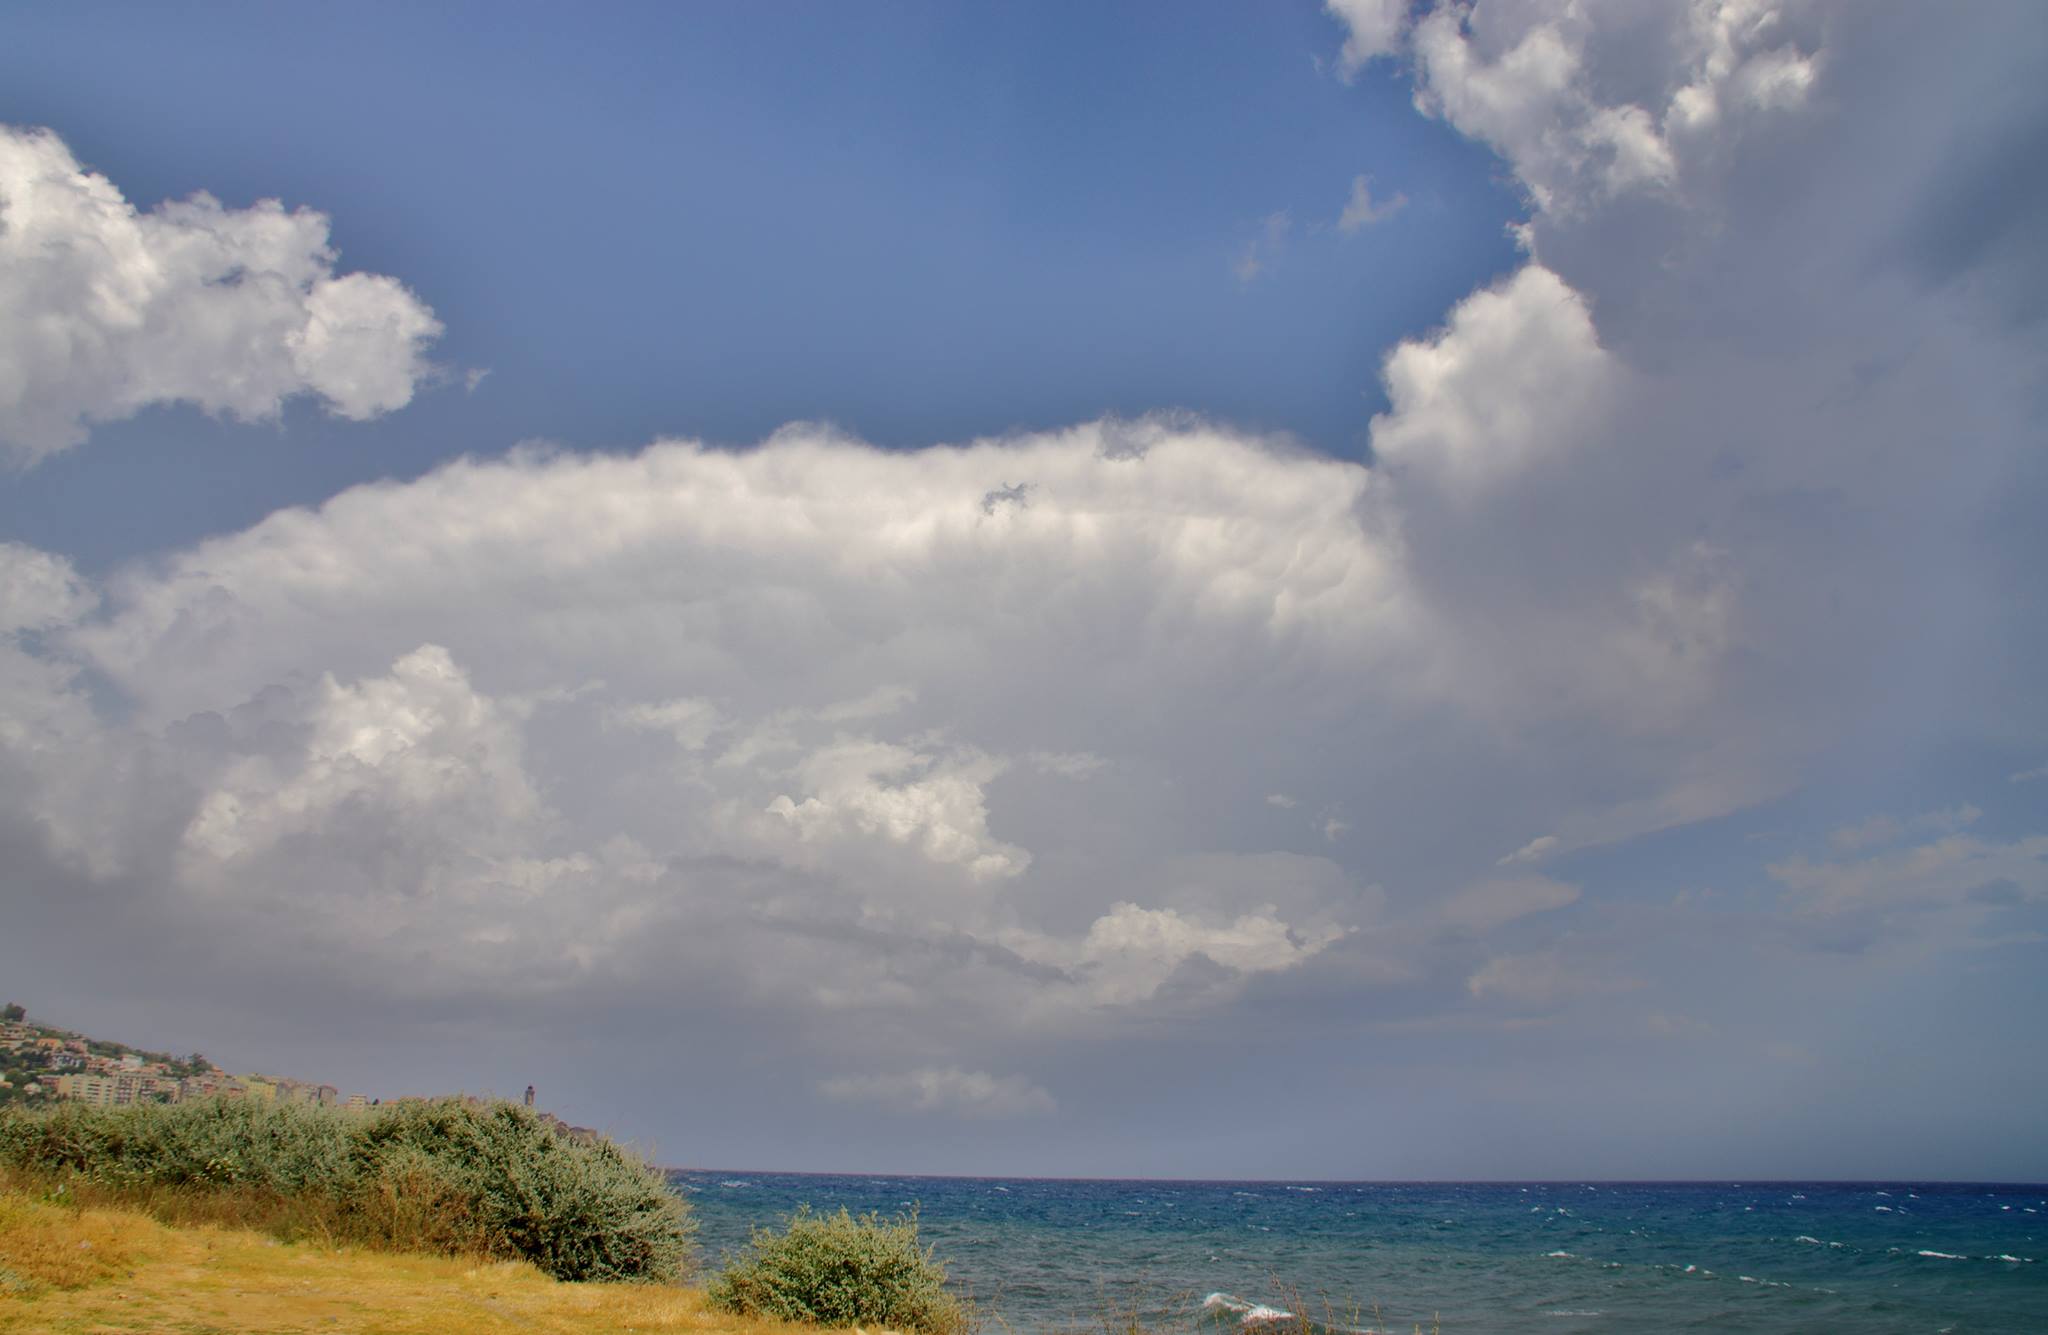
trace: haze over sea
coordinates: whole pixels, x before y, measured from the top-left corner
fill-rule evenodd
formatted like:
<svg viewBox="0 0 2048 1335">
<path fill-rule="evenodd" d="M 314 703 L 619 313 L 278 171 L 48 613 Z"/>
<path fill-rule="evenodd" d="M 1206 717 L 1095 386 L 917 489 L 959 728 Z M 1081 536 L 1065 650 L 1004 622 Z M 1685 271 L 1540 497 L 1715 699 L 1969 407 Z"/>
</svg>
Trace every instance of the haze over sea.
<svg viewBox="0 0 2048 1335">
<path fill-rule="evenodd" d="M 1339 1326 L 1405 1331 L 1436 1318 L 1453 1335 L 1570 1334 L 1688 1330 L 2009 1333 L 2048 1331 L 2048 1186 L 2016 1184 L 1812 1183 L 1562 1183 L 1534 1184 L 1118 1181 L 796 1174 L 704 1171 L 675 1173 L 698 1213 L 705 1263 L 743 1245 L 751 1227 L 773 1225 L 800 1206 L 891 1214 L 917 1207 L 923 1236 L 949 1262 L 953 1280 L 1018 1333 L 1087 1326 L 1113 1305 L 1234 1327 L 1304 1300 L 1307 1314 Z"/>
</svg>

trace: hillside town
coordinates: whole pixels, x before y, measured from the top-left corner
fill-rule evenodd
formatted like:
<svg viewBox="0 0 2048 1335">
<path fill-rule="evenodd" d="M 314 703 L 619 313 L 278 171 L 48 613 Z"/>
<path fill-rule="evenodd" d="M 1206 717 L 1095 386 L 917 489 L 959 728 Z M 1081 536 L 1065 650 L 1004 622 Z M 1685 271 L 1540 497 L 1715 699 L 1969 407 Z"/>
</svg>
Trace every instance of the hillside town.
<svg viewBox="0 0 2048 1335">
<path fill-rule="evenodd" d="M 180 1102 L 201 1098 L 252 1099 L 266 1103 L 316 1105 L 354 1111 L 378 1106 L 384 1100 L 361 1093 L 344 1093 L 332 1084 L 267 1073 L 231 1073 L 197 1052 L 184 1057 L 133 1048 L 33 1020 L 19 1003 L 0 1006 L 0 1106 L 70 1100 L 97 1107 Z M 538 1114 L 565 1135 L 590 1137 L 596 1133 L 560 1121 L 550 1113 Z M 526 1107 L 534 1107 L 536 1090 L 528 1084 L 522 1097 Z"/>
<path fill-rule="evenodd" d="M 0 1102 L 74 1100 L 93 1106 L 116 1106 L 152 1102 L 167 1103 L 212 1096 L 354 1108 L 369 1107 L 377 1101 L 362 1094 L 343 1094 L 334 1085 L 262 1073 L 232 1074 L 197 1053 L 184 1057 L 136 1049 L 31 1020 L 22 1006 L 13 1002 L 0 1009 Z"/>
</svg>

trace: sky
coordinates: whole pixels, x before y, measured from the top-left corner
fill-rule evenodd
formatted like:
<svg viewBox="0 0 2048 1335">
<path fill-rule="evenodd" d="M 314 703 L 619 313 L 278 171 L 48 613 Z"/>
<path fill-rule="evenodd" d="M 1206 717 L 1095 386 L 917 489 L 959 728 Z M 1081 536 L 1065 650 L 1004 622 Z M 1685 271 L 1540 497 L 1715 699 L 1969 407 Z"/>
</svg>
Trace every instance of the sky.
<svg viewBox="0 0 2048 1335">
<path fill-rule="evenodd" d="M 1886 7 L 1815 0 L 1332 0 L 1331 4 L 726 6 L 7 6 L 0 52 L 0 990 L 48 1021 L 375 1094 L 521 1090 L 679 1166 L 1182 1178 L 2047 1178 L 2048 1009 L 2048 450 L 2048 11 L 2027 3 Z"/>
</svg>

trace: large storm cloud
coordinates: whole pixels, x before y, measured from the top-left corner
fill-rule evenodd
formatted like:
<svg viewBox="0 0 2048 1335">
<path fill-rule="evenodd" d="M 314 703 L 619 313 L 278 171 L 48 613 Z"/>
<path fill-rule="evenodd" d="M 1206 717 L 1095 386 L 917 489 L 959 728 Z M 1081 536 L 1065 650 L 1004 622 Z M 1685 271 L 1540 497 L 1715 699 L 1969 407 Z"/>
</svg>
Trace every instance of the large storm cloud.
<svg viewBox="0 0 2048 1335">
<path fill-rule="evenodd" d="M 108 939 L 199 995 L 267 979 L 368 1008 L 411 1003 L 496 1033 L 591 1017 L 675 1017 L 680 1049 L 744 1042 L 819 1120 L 886 1114 L 1048 1127 L 1139 1098 L 1103 1069 L 1308 1034 L 1339 1067 L 1377 1060 L 1419 1083 L 1418 1144 L 1433 1089 L 1460 1106 L 1441 1127 L 1488 1125 L 1526 1061 L 1577 1071 L 1623 1044 L 1706 1126 L 1824 1048 L 1785 1016 L 1824 983 L 1835 1024 L 1879 1005 L 1898 972 L 1992 948 L 2048 895 L 2043 841 L 1902 810 L 1856 834 L 1748 855 L 1745 894 L 1651 894 L 1567 860 L 1751 808 L 1857 764 L 1908 764 L 1929 739 L 2005 728 L 2043 742 L 2038 594 L 2025 585 L 2048 543 L 2013 516 L 2041 501 L 2043 266 L 1994 180 L 2029 143 L 1987 127 L 2048 124 L 2048 100 L 2014 74 L 2048 34 L 2030 7 L 1938 11 L 1727 3 L 1336 6 L 1353 77 L 1404 61 L 1419 110 L 1494 148 L 1527 197 L 1521 264 L 1388 352 L 1365 464 L 1176 414 L 891 451 L 802 423 L 743 450 L 668 439 L 615 455 L 520 449 L 365 486 L 88 581 L 54 552 L 0 548 L 0 775 L 11 892 L 50 940 Z M 16 436 L 46 450 L 130 403 L 67 374 Z M 166 389 L 238 413 L 310 386 L 350 413 L 403 404 L 413 373 L 366 388 L 283 380 L 247 401 Z M 1549 1096 L 1531 1134 L 1584 1148 Z M 1615 1101 L 1607 1065 L 1571 1099 Z"/>
</svg>

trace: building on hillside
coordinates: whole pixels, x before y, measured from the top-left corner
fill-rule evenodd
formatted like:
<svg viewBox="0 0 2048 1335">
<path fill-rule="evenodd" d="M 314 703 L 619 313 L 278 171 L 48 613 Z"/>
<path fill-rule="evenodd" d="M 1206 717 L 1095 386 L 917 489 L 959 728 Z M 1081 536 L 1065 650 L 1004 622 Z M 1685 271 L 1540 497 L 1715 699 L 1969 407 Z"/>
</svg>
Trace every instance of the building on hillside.
<svg viewBox="0 0 2048 1335">
<path fill-rule="evenodd" d="M 94 1074 L 64 1074 L 55 1080 L 55 1091 L 58 1098 L 78 1101 L 92 1107 L 109 1107 L 115 1105 L 115 1079 L 110 1076 Z"/>
<path fill-rule="evenodd" d="M 164 1077 L 139 1071 L 126 1071 L 113 1076 L 116 1091 L 115 1100 L 117 1105 L 156 1101 L 173 1102 L 180 1096 L 177 1082 Z"/>
<path fill-rule="evenodd" d="M 55 1092 L 59 1098 L 74 1099 L 90 1106 L 108 1107 L 155 1101 L 176 1102 L 182 1095 L 178 1082 L 142 1072 L 123 1072 L 111 1074 L 71 1073 L 56 1077 Z"/>
<path fill-rule="evenodd" d="M 301 1081 L 286 1077 L 269 1077 L 276 1090 L 276 1102 L 302 1105 L 324 1105 L 332 1100 L 336 1092 L 333 1087 Z"/>
<path fill-rule="evenodd" d="M 189 1099 L 209 1097 L 241 1097 L 244 1092 L 239 1082 L 222 1072 L 217 1070 L 197 1076 L 187 1077 L 177 1082 L 181 1099 Z"/>
</svg>

